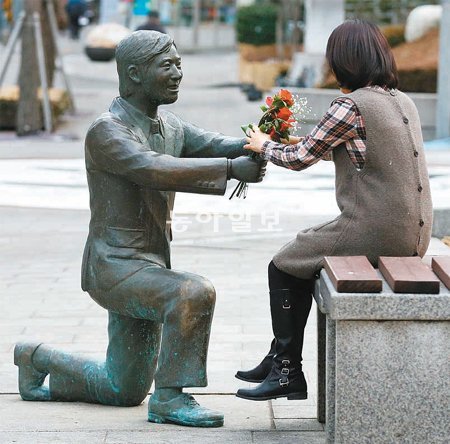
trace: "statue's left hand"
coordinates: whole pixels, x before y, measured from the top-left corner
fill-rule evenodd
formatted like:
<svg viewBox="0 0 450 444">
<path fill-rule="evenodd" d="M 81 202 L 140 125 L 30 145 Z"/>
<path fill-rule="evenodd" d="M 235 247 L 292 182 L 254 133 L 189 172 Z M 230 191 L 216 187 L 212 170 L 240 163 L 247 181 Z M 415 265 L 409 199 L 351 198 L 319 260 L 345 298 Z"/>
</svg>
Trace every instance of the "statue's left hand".
<svg viewBox="0 0 450 444">
<path fill-rule="evenodd" d="M 255 159 L 245 156 L 240 157 L 232 160 L 231 163 L 231 177 L 240 181 L 251 183 L 260 182 L 262 181 L 266 171 L 266 167 L 267 161 L 263 160 Z"/>
</svg>

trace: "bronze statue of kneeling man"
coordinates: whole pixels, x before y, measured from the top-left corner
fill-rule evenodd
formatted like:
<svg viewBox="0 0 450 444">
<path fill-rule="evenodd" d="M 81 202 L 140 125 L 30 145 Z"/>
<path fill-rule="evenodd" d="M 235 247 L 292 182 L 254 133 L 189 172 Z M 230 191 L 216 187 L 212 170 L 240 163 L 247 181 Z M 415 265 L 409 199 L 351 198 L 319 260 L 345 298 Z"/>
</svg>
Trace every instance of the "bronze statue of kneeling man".
<svg viewBox="0 0 450 444">
<path fill-rule="evenodd" d="M 15 346 L 14 361 L 19 368 L 19 389 L 22 399 L 32 401 L 79 401 L 121 406 L 136 406 L 146 398 L 154 378 L 156 388 L 149 401 L 148 421 L 160 423 L 167 422 L 190 426 L 215 427 L 223 425 L 223 415 L 200 406 L 190 394 L 182 392 L 184 387 L 207 386 L 206 364 L 210 330 L 215 301 L 215 291 L 211 283 L 202 276 L 170 269 L 170 219 L 176 191 L 220 195 L 225 193 L 227 180 L 232 178 L 249 182 L 261 182 L 266 163 L 249 158 L 243 148 L 246 139 L 228 137 L 206 131 L 184 121 L 172 113 L 158 110 L 159 105 L 172 103 L 177 100 L 182 73 L 180 56 L 170 36 L 153 31 L 138 31 L 123 40 L 117 47 L 116 58 L 120 84 L 120 97 L 113 100 L 109 112 L 102 114 L 92 125 L 87 134 L 85 147 L 86 165 L 90 196 L 91 218 L 82 267 L 82 288 L 109 313 L 109 343 L 105 362 L 99 363 L 59 351 L 38 343 L 23 343 Z M 49 387 L 42 385 L 48 374 Z"/>
</svg>

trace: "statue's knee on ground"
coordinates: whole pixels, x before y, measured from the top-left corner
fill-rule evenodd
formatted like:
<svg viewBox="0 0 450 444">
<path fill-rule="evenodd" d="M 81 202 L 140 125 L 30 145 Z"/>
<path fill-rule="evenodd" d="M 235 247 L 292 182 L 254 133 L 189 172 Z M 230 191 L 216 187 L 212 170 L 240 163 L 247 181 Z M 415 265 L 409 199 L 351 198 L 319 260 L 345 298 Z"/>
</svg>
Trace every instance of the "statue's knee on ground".
<svg viewBox="0 0 450 444">
<path fill-rule="evenodd" d="M 148 389 L 141 387 L 136 387 L 132 388 L 127 385 L 118 389 L 114 390 L 115 401 L 115 405 L 122 407 L 127 407 L 138 406 L 144 401 L 148 394 Z"/>
</svg>

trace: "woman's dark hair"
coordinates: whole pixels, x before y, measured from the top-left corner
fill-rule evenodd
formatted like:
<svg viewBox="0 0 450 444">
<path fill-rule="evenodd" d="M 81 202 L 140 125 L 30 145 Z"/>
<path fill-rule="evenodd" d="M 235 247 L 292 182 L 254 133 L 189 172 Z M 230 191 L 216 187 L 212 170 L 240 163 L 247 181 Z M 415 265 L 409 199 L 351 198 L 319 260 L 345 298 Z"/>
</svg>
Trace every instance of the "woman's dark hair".
<svg viewBox="0 0 450 444">
<path fill-rule="evenodd" d="M 378 85 L 382 87 L 394 88 L 398 87 L 398 74 L 394 58 L 388 42 L 376 25 L 366 21 L 356 19 L 344 22 L 333 31 L 328 40 L 326 52 L 326 58 L 340 86 L 353 90 L 370 85 Z"/>
</svg>

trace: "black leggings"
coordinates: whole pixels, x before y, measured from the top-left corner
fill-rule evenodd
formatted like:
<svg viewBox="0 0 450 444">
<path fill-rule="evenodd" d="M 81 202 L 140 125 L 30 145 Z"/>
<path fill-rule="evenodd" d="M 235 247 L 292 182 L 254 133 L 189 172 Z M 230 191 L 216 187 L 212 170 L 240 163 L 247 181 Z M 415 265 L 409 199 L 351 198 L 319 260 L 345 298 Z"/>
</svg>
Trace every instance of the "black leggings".
<svg viewBox="0 0 450 444">
<path fill-rule="evenodd" d="M 290 332 L 290 336 L 297 339 L 298 347 L 298 357 L 300 364 L 302 360 L 302 353 L 304 336 L 304 332 L 312 303 L 312 296 L 314 289 L 315 279 L 301 279 L 288 274 L 278 269 L 271 260 L 268 267 L 269 285 L 270 291 L 285 289 L 289 289 L 292 296 L 291 300 L 292 314 L 294 318 L 295 330 Z M 280 328 L 277 324 L 277 319 L 272 316 L 272 325 L 275 338 L 277 338 L 276 331 Z"/>
<path fill-rule="evenodd" d="M 278 269 L 272 261 L 271 261 L 268 267 L 268 271 L 269 287 L 270 291 L 282 289 L 290 289 L 293 295 L 302 294 L 308 294 L 312 295 L 314 288 L 315 279 L 301 279 L 284 272 Z"/>
</svg>

